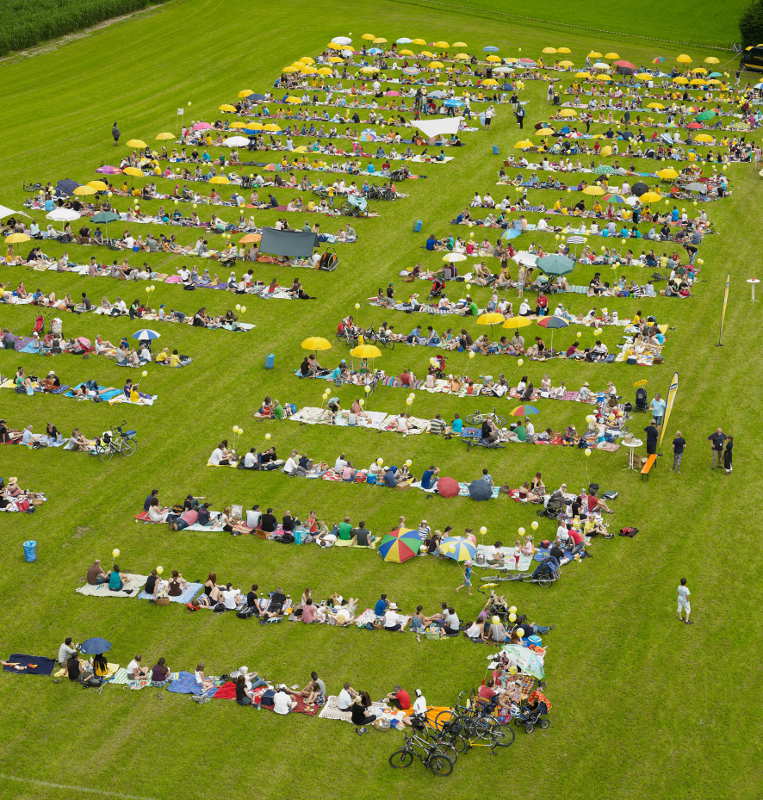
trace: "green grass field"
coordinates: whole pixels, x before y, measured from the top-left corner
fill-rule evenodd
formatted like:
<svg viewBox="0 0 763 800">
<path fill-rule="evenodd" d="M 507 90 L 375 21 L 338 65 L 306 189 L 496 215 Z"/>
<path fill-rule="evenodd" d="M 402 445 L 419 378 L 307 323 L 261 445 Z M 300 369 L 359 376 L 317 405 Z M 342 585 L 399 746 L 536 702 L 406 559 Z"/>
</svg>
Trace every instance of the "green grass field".
<svg viewBox="0 0 763 800">
<path fill-rule="evenodd" d="M 386 765 L 398 734 L 356 735 L 350 726 L 305 717 L 247 713 L 230 703 L 195 704 L 165 692 L 105 688 L 103 693 L 3 673 L 0 682 L 0 798 L 71 797 L 74 785 L 108 797 L 183 798 L 425 798 L 440 790 L 459 798 L 519 791 L 576 799 L 758 798 L 759 627 L 756 541 L 751 515 L 760 496 L 759 346 L 760 304 L 752 305 L 746 279 L 759 273 L 763 192 L 756 166 L 731 166 L 732 196 L 707 208 L 718 232 L 702 245 L 703 278 L 691 300 L 654 299 L 646 308 L 672 325 L 663 364 L 649 369 L 554 362 L 522 367 L 537 381 L 546 372 L 572 386 L 613 380 L 626 395 L 635 379 L 647 377 L 651 394 L 665 390 L 675 369 L 682 382 L 670 430 L 681 429 L 689 443 L 680 477 L 663 461 L 647 484 L 624 469 L 625 455 L 513 446 L 500 451 L 466 451 L 456 441 L 257 422 L 250 416 L 266 393 L 304 405 L 318 405 L 324 384 L 294 379 L 305 335 L 332 336 L 337 320 L 418 259 L 427 231 L 448 232 L 448 220 L 477 191 L 493 190 L 499 159 L 489 153 L 494 143 L 506 154 L 520 135 L 507 109 L 501 108 L 491 131 L 471 135 L 449 165 L 421 167 L 428 180 L 405 184 L 411 198 L 381 207 L 381 217 L 356 222 L 360 242 L 337 247 L 342 262 L 333 274 L 258 266 L 260 277 L 302 280 L 314 303 L 245 301 L 256 330 L 242 335 L 161 324 L 162 340 L 195 359 L 185 371 L 153 367 L 143 386 L 160 397 L 155 407 L 109 407 L 0 391 L 0 415 L 15 425 L 77 427 L 93 435 L 125 418 L 139 432 L 140 450 L 132 459 L 103 464 L 83 454 L 2 448 L 0 474 L 47 493 L 49 502 L 33 515 L 1 515 L 0 592 L 5 608 L 0 650 L 53 655 L 63 637 L 105 636 L 115 643 L 111 658 L 124 664 L 137 651 L 149 662 L 163 654 L 172 668 L 192 668 L 201 659 L 213 675 L 245 663 L 272 678 L 300 684 L 316 668 L 335 692 L 345 679 L 379 697 L 396 683 L 422 688 L 431 704 L 446 704 L 483 677 L 488 649 L 461 640 L 437 642 L 319 626 L 259 626 L 228 615 L 190 614 L 180 607 L 84 598 L 74 593 L 88 563 L 119 546 L 123 570 L 180 569 L 190 580 L 213 570 L 235 583 L 358 596 L 368 606 L 384 590 L 405 608 L 453 600 L 463 620 L 478 612 L 481 597 L 455 594 L 462 575 L 455 565 L 435 558 L 388 566 L 366 551 L 289 547 L 224 534 L 178 533 L 133 523 L 132 516 L 153 486 L 168 503 L 195 492 L 219 507 L 236 501 L 336 519 L 347 513 L 380 532 L 395 527 L 399 515 L 457 528 L 488 526 L 488 538 L 510 539 L 535 517 L 532 509 L 502 499 L 485 505 L 436 497 L 205 467 L 210 449 L 236 425 L 243 427 L 242 445 L 261 447 L 267 430 L 282 454 L 297 446 L 315 458 L 332 460 L 340 450 L 364 466 L 380 455 L 389 463 L 411 458 L 419 472 L 431 462 L 458 478 L 472 479 L 487 465 L 498 482 L 517 486 L 540 469 L 548 485 L 597 483 L 620 492 L 612 526 L 636 525 L 639 536 L 594 543 L 594 558 L 565 568 L 561 582 L 548 591 L 513 583 L 509 599 L 536 621 L 554 625 L 546 660 L 553 725 L 494 757 L 478 750 L 460 759 L 452 776 L 439 784 L 418 765 L 400 774 Z M 186 106 L 186 119 L 208 119 L 241 88 L 267 88 L 284 65 L 303 55 L 316 55 L 333 35 L 345 33 L 456 39 L 534 54 L 562 40 L 546 31 L 391 2 L 257 6 L 238 0 L 177 0 L 148 15 L 114 25 L 44 55 L 0 63 L 5 102 L 0 154 L 0 203 L 19 208 L 28 180 L 93 179 L 95 166 L 118 158 L 109 133 L 116 118 L 126 139 L 177 129 L 176 108 Z M 91 378 L 119 386 L 126 372 L 105 359 L 42 358 L 0 352 L 1 374 L 55 368 L 66 383 Z M 2 267 L 3 285 L 112 297 L 126 289 L 113 281 Z M 236 299 L 159 284 L 151 304 L 224 311 Z M 665 48 L 565 34 L 575 60 L 594 46 L 644 64 Z M 65 314 L 64 332 L 117 339 L 134 329 L 127 321 Z M 708 434 L 719 424 L 736 437 L 735 473 L 711 472 Z M 422 416 L 492 407 L 493 403 L 418 394 L 413 411 Z M 385 370 L 425 370 L 430 350 L 399 347 L 382 357 Z M 514 382 L 519 366 L 451 354 L 451 369 L 473 374 L 503 371 Z M 682 574 L 690 581 L 696 623 L 691 629 L 675 621 L 674 590 Z M 553 427 L 584 420 L 576 405 L 546 401 L 539 419 Z M 1 305 L 0 325 L 22 333 L 32 328 L 33 310 Z M 626 9 L 616 11 L 619 27 L 660 35 L 661 25 Z M 392 412 L 404 409 L 404 391 L 379 388 L 368 407 Z M 544 85 L 528 83 L 528 126 L 545 114 Z M 724 348 L 715 347 L 725 275 L 732 279 Z M 399 329 L 413 325 L 411 318 L 364 308 L 355 314 L 364 324 L 394 317 Z M 39 562 L 23 564 L 21 543 L 30 537 L 39 540 Z M 686 38 L 705 39 L 709 15 L 696 14 Z M 642 302 L 608 298 L 608 307 L 631 314 Z M 331 365 L 347 353 L 338 343 L 321 360 Z M 264 356 L 276 353 L 276 369 L 263 370 Z M 411 233 L 415 219 L 425 220 L 424 234 Z M 183 259 L 155 257 L 172 269 Z"/>
</svg>

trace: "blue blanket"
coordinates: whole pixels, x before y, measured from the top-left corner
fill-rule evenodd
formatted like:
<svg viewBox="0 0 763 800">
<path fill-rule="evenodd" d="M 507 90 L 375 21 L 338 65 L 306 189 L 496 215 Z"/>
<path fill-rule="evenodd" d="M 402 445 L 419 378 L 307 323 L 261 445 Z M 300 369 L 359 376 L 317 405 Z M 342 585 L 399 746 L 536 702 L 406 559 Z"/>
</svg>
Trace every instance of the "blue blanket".
<svg viewBox="0 0 763 800">
<path fill-rule="evenodd" d="M 168 691 L 175 693 L 198 695 L 202 694 L 202 689 L 195 679 L 194 674 L 184 671 L 180 671 L 178 678 L 172 681 L 167 688 Z"/>
<path fill-rule="evenodd" d="M 22 671 L 10 666 L 4 666 L 3 670 L 9 672 L 20 674 L 43 675 L 50 675 L 56 665 L 56 661 L 49 658 L 24 654 L 12 654 L 6 660 L 26 667 Z M 31 668 L 32 663 L 35 666 Z"/>
<path fill-rule="evenodd" d="M 192 601 L 202 589 L 203 584 L 197 583 L 188 583 L 185 591 L 179 596 L 167 598 L 172 602 L 185 604 Z M 141 591 L 138 596 L 139 599 L 149 600 L 154 597 L 144 591 Z"/>
</svg>

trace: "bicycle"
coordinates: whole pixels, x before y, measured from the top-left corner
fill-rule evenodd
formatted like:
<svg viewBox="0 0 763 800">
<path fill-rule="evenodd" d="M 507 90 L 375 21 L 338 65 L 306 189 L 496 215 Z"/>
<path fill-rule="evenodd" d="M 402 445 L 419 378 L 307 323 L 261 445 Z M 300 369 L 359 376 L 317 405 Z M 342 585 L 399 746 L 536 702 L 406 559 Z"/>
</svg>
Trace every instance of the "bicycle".
<svg viewBox="0 0 763 800">
<path fill-rule="evenodd" d="M 491 413 L 475 412 L 465 418 L 465 423 L 473 425 L 480 425 L 487 420 L 492 420 L 498 428 L 505 427 L 506 421 L 504 417 L 502 417 L 496 413 L 495 408 Z"/>
<path fill-rule="evenodd" d="M 445 754 L 439 745 L 415 733 L 407 736 L 404 746 L 389 755 L 388 762 L 393 768 L 409 768 L 416 757 L 437 777 L 445 777 L 451 774 L 453 767 L 453 760 Z"/>
<path fill-rule="evenodd" d="M 452 710 L 448 708 L 438 713 L 434 721 L 434 726 L 452 740 L 456 749 L 464 752 L 473 747 L 489 747 L 494 754 L 496 747 L 509 747 L 515 741 L 515 731 L 510 727 L 501 725 L 491 713 L 488 706 L 477 700 L 472 690 L 466 705 L 455 704 Z"/>
<path fill-rule="evenodd" d="M 125 431 L 123 427 L 127 423 L 123 421 L 121 425 L 115 426 L 114 431 L 105 431 L 101 436 L 96 438 L 95 445 L 92 454 L 98 457 L 103 461 L 110 461 L 113 456 L 117 455 L 130 456 L 137 450 L 138 444 L 136 431 L 132 430 Z"/>
</svg>

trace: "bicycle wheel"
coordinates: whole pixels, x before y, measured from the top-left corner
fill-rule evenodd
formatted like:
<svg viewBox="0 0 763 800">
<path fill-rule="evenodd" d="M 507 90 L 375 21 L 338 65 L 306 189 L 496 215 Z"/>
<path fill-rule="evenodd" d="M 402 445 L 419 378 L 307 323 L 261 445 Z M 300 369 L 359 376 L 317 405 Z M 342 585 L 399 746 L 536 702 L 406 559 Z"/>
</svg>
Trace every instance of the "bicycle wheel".
<svg viewBox="0 0 763 800">
<path fill-rule="evenodd" d="M 403 748 L 396 751 L 391 754 L 388 760 L 389 764 L 394 768 L 405 768 L 410 767 L 413 762 L 414 756 L 409 750 Z"/>
<path fill-rule="evenodd" d="M 441 753 L 433 753 L 427 757 L 425 764 L 435 776 L 441 777 L 445 777 L 451 774 L 453 769 L 453 762 L 445 755 Z"/>
<path fill-rule="evenodd" d="M 550 720 L 543 718 L 541 718 L 538 723 L 538 727 L 542 730 L 548 729 L 550 726 Z"/>
<path fill-rule="evenodd" d="M 482 414 L 478 413 L 474 413 L 469 415 L 465 418 L 465 423 L 472 425 L 481 425 L 483 421 Z"/>
<path fill-rule="evenodd" d="M 433 723 L 434 727 L 439 731 L 441 731 L 447 726 L 454 722 L 456 718 L 454 712 L 450 709 L 443 709 L 435 717 Z"/>
<path fill-rule="evenodd" d="M 506 425 L 506 419 L 498 415 L 494 414 L 493 416 L 495 424 L 499 427 L 505 427 Z"/>
<path fill-rule="evenodd" d="M 98 455 L 101 461 L 107 462 L 110 461 L 114 453 L 111 447 L 108 447 L 101 449 Z"/>
<path fill-rule="evenodd" d="M 441 754 L 445 756 L 454 764 L 456 763 L 458 756 L 458 752 L 454 742 L 442 736 L 441 738 L 433 740 L 433 744 Z"/>
<path fill-rule="evenodd" d="M 137 441 L 135 439 L 125 438 L 121 444 L 121 451 L 123 455 L 128 456 L 132 455 L 137 449 L 138 445 Z"/>
<path fill-rule="evenodd" d="M 515 740 L 515 732 L 513 728 L 507 725 L 508 726 L 502 726 L 500 729 L 496 728 L 492 733 L 492 743 L 494 747 L 507 747 L 513 744 Z"/>
</svg>

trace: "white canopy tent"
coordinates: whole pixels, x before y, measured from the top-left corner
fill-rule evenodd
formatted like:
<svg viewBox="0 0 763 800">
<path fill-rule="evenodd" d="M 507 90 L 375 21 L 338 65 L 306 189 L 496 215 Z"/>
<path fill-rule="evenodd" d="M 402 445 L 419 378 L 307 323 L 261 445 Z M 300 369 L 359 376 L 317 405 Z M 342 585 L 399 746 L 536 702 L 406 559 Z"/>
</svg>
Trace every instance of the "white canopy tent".
<svg viewBox="0 0 763 800">
<path fill-rule="evenodd" d="M 411 125 L 421 130 L 428 139 L 433 139 L 439 136 L 456 134 L 459 130 L 460 124 L 463 118 L 459 116 L 427 120 L 420 120 L 412 121 Z"/>
</svg>

